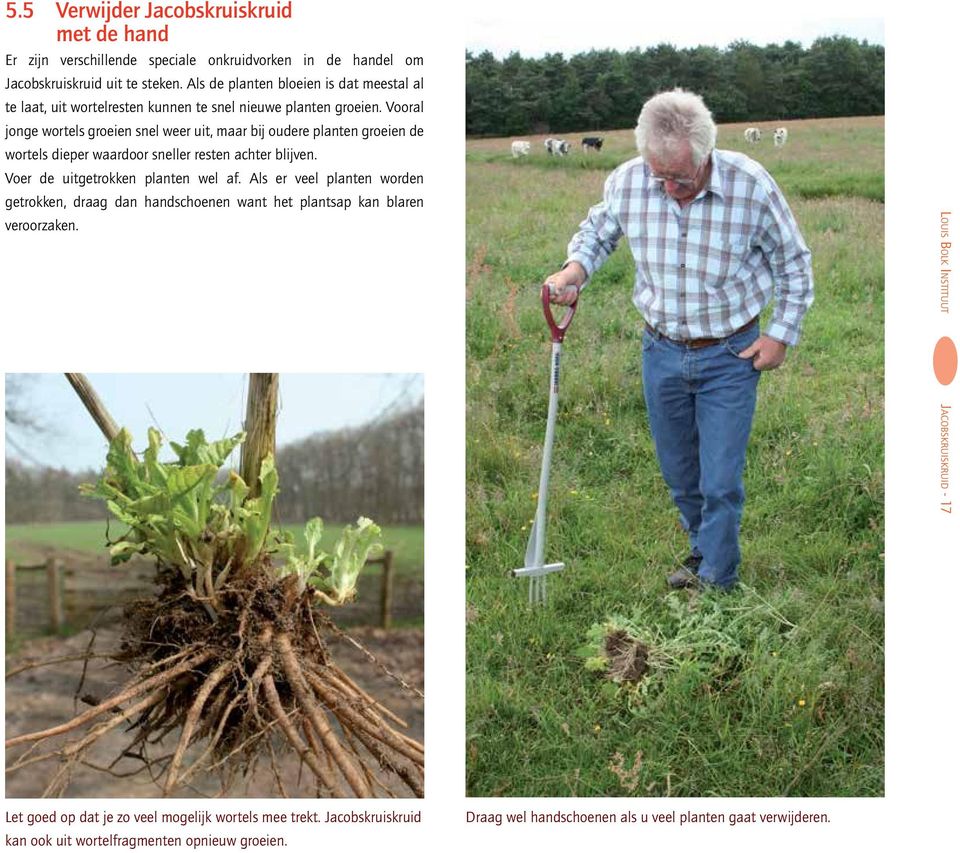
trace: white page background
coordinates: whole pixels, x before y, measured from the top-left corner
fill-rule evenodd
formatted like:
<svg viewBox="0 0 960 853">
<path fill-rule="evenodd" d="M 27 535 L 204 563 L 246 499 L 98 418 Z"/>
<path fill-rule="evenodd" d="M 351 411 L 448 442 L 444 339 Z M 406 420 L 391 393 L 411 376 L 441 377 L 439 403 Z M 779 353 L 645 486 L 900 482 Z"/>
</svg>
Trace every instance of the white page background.
<svg viewBox="0 0 960 853">
<path fill-rule="evenodd" d="M 917 849 L 944 849 L 956 790 L 954 638 L 958 538 L 956 518 L 930 511 L 936 432 L 930 420 L 944 393 L 930 370 L 933 344 L 942 333 L 960 337 L 956 322 L 930 314 L 927 294 L 936 264 L 938 211 L 960 207 L 955 159 L 956 25 L 923 3 L 897 7 L 886 16 L 887 80 L 887 350 L 887 795 L 880 799 L 782 802 L 831 814 L 830 826 L 766 827 L 467 827 L 464 810 L 572 807 L 574 801 L 464 800 L 463 599 L 464 595 L 463 52 L 470 20 L 495 16 L 552 32 L 575 27 L 582 16 L 607 18 L 612 28 L 656 26 L 656 19 L 700 14 L 876 16 L 883 11 L 867 3 L 737 4 L 724 9 L 698 2 L 683 5 L 486 3 L 480 8 L 414 3 L 321 4 L 297 0 L 298 25 L 242 29 L 229 45 L 231 53 L 413 52 L 424 55 L 428 105 L 425 142 L 326 145 L 347 172 L 370 156 L 381 167 L 426 172 L 424 211 L 324 217 L 193 213 L 110 217 L 110 228 L 71 235 L 0 235 L 4 326 L 0 344 L 4 371 L 413 371 L 426 373 L 427 453 L 426 532 L 426 696 L 427 793 L 421 826 L 327 826 L 288 832 L 293 850 L 348 844 L 355 851 L 432 844 L 471 850 L 538 844 L 563 851 L 614 843 L 654 849 L 783 850 L 838 849 L 842 843 L 883 850 L 908 842 Z M 2 23 L 2 54 L 56 53 L 49 31 Z M 173 50 L 205 54 L 222 48 L 211 30 L 172 21 Z M 578 805 L 643 810 L 669 806 L 662 801 L 611 800 Z M 671 802 L 670 807 L 746 810 L 741 800 Z M 106 802 L 61 801 L 60 808 L 104 808 Z M 249 802 L 212 804 L 212 808 L 267 805 Z M 6 811 L 39 805 L 9 800 Z"/>
</svg>

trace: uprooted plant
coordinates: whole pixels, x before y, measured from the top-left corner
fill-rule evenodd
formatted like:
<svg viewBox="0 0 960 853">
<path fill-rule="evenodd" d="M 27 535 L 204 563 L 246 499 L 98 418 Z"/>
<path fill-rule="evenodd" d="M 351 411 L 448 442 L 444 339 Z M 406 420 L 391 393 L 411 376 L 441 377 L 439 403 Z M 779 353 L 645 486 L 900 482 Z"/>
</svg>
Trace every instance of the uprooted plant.
<svg viewBox="0 0 960 853">
<path fill-rule="evenodd" d="M 306 549 L 298 549 L 290 537 L 271 528 L 271 512 L 280 483 L 272 455 L 263 457 L 256 483 L 247 483 L 233 470 L 225 479 L 218 474 L 226 459 L 244 440 L 244 433 L 209 443 L 201 430 L 190 431 L 184 444 L 170 443 L 177 457 L 174 462 L 160 462 L 161 434 L 152 429 L 142 459 L 133 451 L 131 435 L 123 429 L 110 442 L 105 473 L 84 491 L 105 501 L 110 513 L 125 526 L 125 532 L 109 544 L 113 563 L 122 563 L 136 554 L 156 557 L 160 590 L 156 598 L 136 601 L 125 609 L 122 645 L 112 657 L 131 669 L 131 677 L 110 696 L 61 725 L 8 739 L 5 746 L 32 745 L 8 764 L 8 773 L 47 759 L 60 761 L 44 795 L 63 794 L 73 771 L 100 737 L 123 725 L 131 734 L 122 756 L 136 757 L 166 795 L 175 792 L 199 771 L 218 765 L 228 776 L 251 769 L 263 755 L 274 761 L 277 746 L 294 752 L 315 780 L 317 796 L 373 796 L 390 792 L 370 767 L 371 761 L 422 797 L 424 755 L 422 745 L 397 729 L 405 723 L 353 682 L 330 657 L 324 635 L 338 631 L 324 610 L 353 599 L 357 577 L 367 558 L 379 549 L 380 529 L 366 517 L 346 528 L 330 555 L 321 551 L 322 521 L 313 518 L 305 527 Z M 180 730 L 173 752 L 157 757 L 148 752 L 164 735 Z M 67 734 L 74 738 L 50 747 L 50 739 Z"/>
<path fill-rule="evenodd" d="M 592 626 L 587 633 L 587 643 L 579 650 L 587 670 L 600 673 L 623 690 L 641 699 L 660 688 L 664 679 L 682 667 L 699 675 L 705 684 L 728 684 L 736 675 L 746 654 L 742 634 L 746 630 L 752 637 L 761 631 L 768 632 L 772 616 L 767 606 L 725 605 L 718 600 L 698 601 L 693 607 L 679 597 L 672 596 L 666 599 L 666 610 L 640 606 L 629 616 L 615 614 Z"/>
</svg>

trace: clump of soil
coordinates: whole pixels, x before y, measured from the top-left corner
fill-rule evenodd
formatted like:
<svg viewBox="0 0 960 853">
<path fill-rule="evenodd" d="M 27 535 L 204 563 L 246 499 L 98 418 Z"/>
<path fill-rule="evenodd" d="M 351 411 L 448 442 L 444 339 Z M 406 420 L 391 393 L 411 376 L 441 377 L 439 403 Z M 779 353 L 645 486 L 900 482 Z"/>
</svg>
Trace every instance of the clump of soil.
<svg viewBox="0 0 960 853">
<path fill-rule="evenodd" d="M 618 683 L 626 682 L 637 683 L 650 671 L 648 662 L 650 654 L 650 648 L 640 641 L 632 637 L 624 629 L 617 629 L 608 634 L 604 641 L 604 652 L 608 660 L 607 678 Z"/>
<path fill-rule="evenodd" d="M 294 575 L 278 579 L 266 564 L 252 567 L 212 596 L 201 599 L 176 571 L 159 571 L 162 590 L 158 597 L 135 602 L 126 609 L 123 641 L 113 658 L 130 668 L 132 677 L 108 698 L 84 697 L 91 706 L 63 725 L 7 739 L 6 746 L 33 745 L 8 763 L 8 772 L 49 759 L 60 764 L 44 795 L 60 795 L 87 752 L 101 737 L 121 725 L 132 735 L 121 756 L 137 757 L 168 796 L 187 783 L 194 774 L 216 765 L 229 778 L 267 756 L 276 771 L 275 743 L 297 756 L 316 781 L 317 796 L 376 796 L 388 792 L 366 765 L 371 758 L 418 796 L 423 796 L 423 746 L 397 729 L 406 723 L 366 693 L 330 658 L 325 637 L 342 635 L 317 604 L 309 588 L 300 593 Z M 150 746 L 174 730 L 181 732 L 173 753 L 152 756 Z M 73 741 L 41 753 L 44 741 L 68 733 L 78 733 Z M 185 767 L 186 750 L 194 744 L 201 746 L 200 756 Z"/>
</svg>

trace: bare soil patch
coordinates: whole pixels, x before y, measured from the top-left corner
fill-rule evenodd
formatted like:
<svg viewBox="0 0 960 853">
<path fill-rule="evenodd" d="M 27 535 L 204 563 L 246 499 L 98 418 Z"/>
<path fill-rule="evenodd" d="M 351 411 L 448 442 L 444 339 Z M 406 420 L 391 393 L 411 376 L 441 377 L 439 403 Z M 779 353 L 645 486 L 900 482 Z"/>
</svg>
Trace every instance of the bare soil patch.
<svg viewBox="0 0 960 853">
<path fill-rule="evenodd" d="M 605 640 L 604 650 L 609 662 L 607 673 L 608 679 L 619 682 L 637 683 L 647 674 L 649 667 L 648 661 L 650 650 L 646 645 L 631 637 L 625 630 L 617 630 L 608 635 Z"/>
</svg>

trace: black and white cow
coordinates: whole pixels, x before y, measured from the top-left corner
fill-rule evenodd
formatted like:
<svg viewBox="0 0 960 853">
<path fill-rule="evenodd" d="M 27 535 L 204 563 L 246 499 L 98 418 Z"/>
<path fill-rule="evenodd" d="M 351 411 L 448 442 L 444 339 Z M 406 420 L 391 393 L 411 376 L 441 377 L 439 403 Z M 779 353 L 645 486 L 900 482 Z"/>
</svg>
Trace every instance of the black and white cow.
<svg viewBox="0 0 960 853">
<path fill-rule="evenodd" d="M 583 137 L 581 144 L 584 152 L 591 149 L 599 152 L 602 149 L 603 137 Z"/>
<path fill-rule="evenodd" d="M 564 140 L 553 138 L 547 138 L 544 142 L 545 149 L 549 155 L 565 156 L 569 151 L 569 143 Z"/>
</svg>

